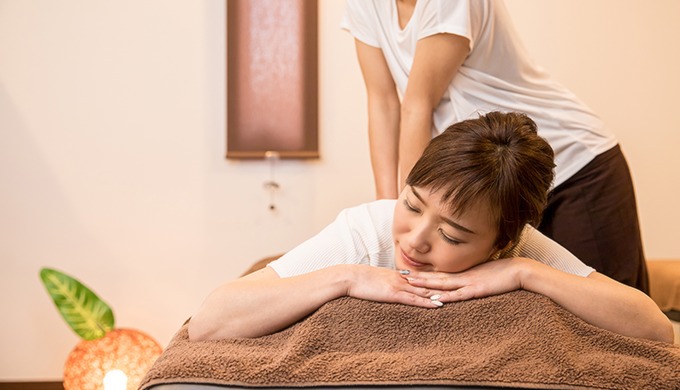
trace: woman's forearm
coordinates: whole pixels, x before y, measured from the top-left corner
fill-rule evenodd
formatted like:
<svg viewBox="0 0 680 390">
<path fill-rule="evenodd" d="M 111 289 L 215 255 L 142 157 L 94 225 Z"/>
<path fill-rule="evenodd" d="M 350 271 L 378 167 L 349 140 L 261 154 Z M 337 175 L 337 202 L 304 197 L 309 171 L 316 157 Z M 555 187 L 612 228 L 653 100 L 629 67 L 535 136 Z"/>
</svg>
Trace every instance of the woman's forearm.
<svg viewBox="0 0 680 390">
<path fill-rule="evenodd" d="M 293 324 L 311 313 L 327 302 L 343 296 L 378 302 L 400 303 L 434 309 L 438 307 L 430 298 L 436 291 L 411 286 L 399 272 L 391 269 L 359 264 L 340 264 L 298 276 L 280 279 L 270 267 L 253 274 L 225 284 L 211 293 L 189 324 L 189 337 L 193 341 L 241 337 L 257 337 L 273 333 Z"/>
<path fill-rule="evenodd" d="M 591 324 L 623 335 L 673 343 L 673 332 L 671 323 L 650 298 L 640 291 L 617 282 L 603 275 L 596 273 L 586 278 L 561 272 L 538 262 L 527 260 L 520 274 L 520 281 L 523 289 L 545 295 L 569 311 Z"/>
<path fill-rule="evenodd" d="M 296 322 L 329 301 L 344 295 L 348 288 L 347 283 L 348 278 L 343 267 L 331 267 L 307 274 L 288 278 L 279 278 L 271 268 L 264 269 L 253 275 L 226 283 L 215 290 L 208 296 L 197 313 L 191 319 L 189 325 L 189 336 L 192 341 L 246 337 L 244 338 L 258 337 L 276 332 Z"/>
</svg>

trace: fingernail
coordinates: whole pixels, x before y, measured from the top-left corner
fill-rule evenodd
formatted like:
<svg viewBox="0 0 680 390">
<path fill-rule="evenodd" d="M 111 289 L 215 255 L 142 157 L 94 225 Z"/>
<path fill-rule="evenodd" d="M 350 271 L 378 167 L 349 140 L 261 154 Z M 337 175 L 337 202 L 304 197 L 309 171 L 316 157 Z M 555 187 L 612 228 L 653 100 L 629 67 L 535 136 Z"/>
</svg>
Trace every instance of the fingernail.
<svg viewBox="0 0 680 390">
<path fill-rule="evenodd" d="M 432 300 L 431 302 L 436 306 L 439 307 L 441 307 L 445 304 L 440 301 L 436 300 Z"/>
<path fill-rule="evenodd" d="M 399 273 L 402 275 L 408 275 L 410 274 L 410 270 L 399 270 Z"/>
<path fill-rule="evenodd" d="M 430 299 L 434 301 L 438 301 L 441 297 L 441 295 L 437 294 L 430 296 Z"/>
<path fill-rule="evenodd" d="M 407 281 L 412 282 L 416 279 L 412 277 L 407 277 L 407 279 L 406 277 Z"/>
</svg>

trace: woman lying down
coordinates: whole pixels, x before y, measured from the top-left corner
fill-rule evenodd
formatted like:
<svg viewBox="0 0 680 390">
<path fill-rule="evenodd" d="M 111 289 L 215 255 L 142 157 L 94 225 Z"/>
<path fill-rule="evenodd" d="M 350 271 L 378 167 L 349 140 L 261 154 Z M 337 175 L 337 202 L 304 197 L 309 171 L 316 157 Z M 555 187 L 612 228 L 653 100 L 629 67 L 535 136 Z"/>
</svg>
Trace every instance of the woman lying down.
<svg viewBox="0 0 680 390">
<path fill-rule="evenodd" d="M 522 289 L 545 295 L 588 323 L 623 335 L 673 343 L 672 324 L 647 295 L 596 272 L 566 250 L 536 230 L 553 177 L 553 150 L 537 133 L 535 123 L 524 114 L 493 112 L 478 118 L 454 124 L 431 142 L 408 176 L 405 187 L 397 200 L 379 200 L 342 211 L 336 220 L 315 236 L 259 271 L 222 285 L 211 293 L 188 324 L 191 341 L 227 338 L 252 338 L 274 333 L 297 322 L 329 301 L 346 296 L 372 301 L 407 304 L 435 310 L 448 303 L 495 295 Z"/>
</svg>

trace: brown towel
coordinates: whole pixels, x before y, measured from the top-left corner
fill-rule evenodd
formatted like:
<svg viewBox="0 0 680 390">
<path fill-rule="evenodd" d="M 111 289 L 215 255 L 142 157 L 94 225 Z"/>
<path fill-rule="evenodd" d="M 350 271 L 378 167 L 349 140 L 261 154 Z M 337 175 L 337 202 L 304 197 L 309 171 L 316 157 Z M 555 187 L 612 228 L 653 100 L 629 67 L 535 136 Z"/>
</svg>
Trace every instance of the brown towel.
<svg viewBox="0 0 680 390">
<path fill-rule="evenodd" d="M 217 341 L 189 342 L 185 323 L 144 379 L 140 389 L 148 389 L 151 385 L 173 383 L 195 383 L 255 387 L 290 387 L 388 385 L 442 385 L 515 387 L 519 388 L 680 389 L 680 346 L 626 337 L 589 325 L 543 296 L 522 290 L 497 296 L 447 305 L 436 310 L 342 298 L 328 303 L 305 319 L 279 333 L 255 339 L 229 339 Z"/>
</svg>

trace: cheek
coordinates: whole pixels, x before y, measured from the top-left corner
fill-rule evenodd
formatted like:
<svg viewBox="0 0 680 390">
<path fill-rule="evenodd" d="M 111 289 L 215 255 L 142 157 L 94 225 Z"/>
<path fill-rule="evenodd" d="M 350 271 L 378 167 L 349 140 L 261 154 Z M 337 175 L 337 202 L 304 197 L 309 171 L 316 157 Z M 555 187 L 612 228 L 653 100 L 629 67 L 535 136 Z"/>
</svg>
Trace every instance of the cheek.
<svg viewBox="0 0 680 390">
<path fill-rule="evenodd" d="M 397 209 L 394 214 L 392 232 L 395 239 L 398 234 L 401 234 L 408 230 L 407 220 L 404 217 L 403 212 Z"/>
<path fill-rule="evenodd" d="M 487 261 L 492 251 L 486 246 L 470 246 L 466 244 L 458 246 L 452 246 L 443 242 L 444 246 L 440 247 L 436 254 L 437 262 L 436 267 L 438 271 L 454 273 L 464 271 Z"/>
</svg>

